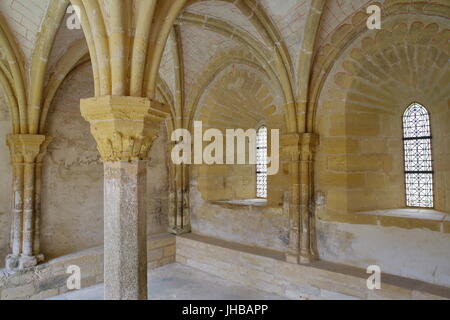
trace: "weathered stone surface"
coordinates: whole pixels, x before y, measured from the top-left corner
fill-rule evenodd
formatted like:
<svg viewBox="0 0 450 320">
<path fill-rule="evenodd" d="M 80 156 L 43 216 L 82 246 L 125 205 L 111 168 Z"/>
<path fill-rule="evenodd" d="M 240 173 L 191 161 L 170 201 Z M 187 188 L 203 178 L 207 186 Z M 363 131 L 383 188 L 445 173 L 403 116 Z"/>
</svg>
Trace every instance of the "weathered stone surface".
<svg viewBox="0 0 450 320">
<path fill-rule="evenodd" d="M 35 291 L 33 284 L 28 284 L 28 285 L 11 288 L 2 290 L 1 293 L 1 299 L 4 300 L 25 299 L 32 295 Z"/>
<path fill-rule="evenodd" d="M 441 298 L 450 298 L 450 290 L 428 284 L 429 288 L 424 292 L 424 282 L 390 275 L 382 276 L 382 290 L 368 290 L 366 283 L 367 279 L 365 270 L 325 262 L 309 265 L 292 264 L 282 260 L 282 256 L 277 259 L 269 256 L 274 254 L 266 251 L 266 256 L 262 256 L 263 250 L 256 248 L 247 247 L 244 253 L 242 246 L 199 235 L 184 235 L 177 238 L 177 261 L 212 274 L 258 289 L 276 293 L 294 299 L 413 299 L 428 299 L 432 297 L 441 295 Z M 263 271 L 260 266 L 264 266 Z"/>
<path fill-rule="evenodd" d="M 105 188 L 104 192 L 105 214 L 104 220 L 105 248 L 104 265 L 105 299 L 111 300 L 126 299 L 135 299 L 147 300 L 147 259 L 146 244 L 147 246 L 145 205 L 146 189 L 146 163 L 142 161 L 134 162 L 105 162 Z"/>
</svg>

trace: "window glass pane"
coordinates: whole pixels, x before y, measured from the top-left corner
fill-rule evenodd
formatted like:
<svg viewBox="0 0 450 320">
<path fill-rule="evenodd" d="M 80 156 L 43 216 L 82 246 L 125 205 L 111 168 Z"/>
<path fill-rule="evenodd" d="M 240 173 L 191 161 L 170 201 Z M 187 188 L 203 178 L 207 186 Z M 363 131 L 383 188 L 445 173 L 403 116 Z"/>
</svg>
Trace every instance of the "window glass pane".
<svg viewBox="0 0 450 320">
<path fill-rule="evenodd" d="M 261 127 L 257 133 L 257 138 L 256 145 L 257 149 L 256 154 L 256 196 L 259 198 L 267 198 L 267 127 Z"/>
<path fill-rule="evenodd" d="M 417 172 L 424 171 L 432 171 L 431 146 L 431 139 L 416 139 L 412 140 L 404 140 L 405 156 L 405 171 L 413 171 Z"/>
<path fill-rule="evenodd" d="M 421 105 L 417 103 L 413 103 L 405 112 L 403 117 L 404 149 L 405 176 L 406 190 L 406 198 L 407 206 L 432 208 L 433 206 L 433 173 L 431 132 L 429 115 L 427 110 Z"/>
<path fill-rule="evenodd" d="M 431 134 L 429 118 L 428 112 L 424 107 L 417 103 L 413 103 L 405 112 L 403 121 L 404 129 L 404 138 L 408 138 L 429 137 Z"/>
<path fill-rule="evenodd" d="M 433 174 L 426 174 L 406 173 L 407 197 L 407 206 L 433 208 Z"/>
</svg>

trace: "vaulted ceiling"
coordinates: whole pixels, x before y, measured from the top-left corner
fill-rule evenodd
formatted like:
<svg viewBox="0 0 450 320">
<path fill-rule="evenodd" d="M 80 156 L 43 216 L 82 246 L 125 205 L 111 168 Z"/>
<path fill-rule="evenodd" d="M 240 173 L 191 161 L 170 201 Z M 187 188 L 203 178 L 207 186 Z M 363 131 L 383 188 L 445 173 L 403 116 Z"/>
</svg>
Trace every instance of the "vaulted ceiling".
<svg viewBox="0 0 450 320">
<path fill-rule="evenodd" d="M 198 98 L 202 91 L 199 86 L 207 86 L 213 79 L 208 80 L 208 73 L 213 74 L 225 65 L 220 66 L 220 60 L 224 63 L 228 56 L 229 63 L 251 65 L 267 75 L 262 81 L 275 80 L 270 86 L 279 88 L 285 102 L 302 100 L 302 68 L 309 69 L 310 60 L 306 65 L 304 54 L 311 56 L 322 53 L 317 49 L 330 45 L 330 37 L 351 20 L 357 12 L 364 13 L 366 6 L 374 1 L 364 0 L 326 0 L 321 13 L 316 7 L 320 0 L 188 0 L 186 6 L 177 19 L 168 39 L 159 68 L 159 85 L 167 102 L 184 106 Z M 52 3 L 58 0 L 0 0 L 0 11 L 12 33 L 23 55 L 25 74 L 29 78 L 32 54 L 35 49 L 37 41 L 45 27 L 46 16 Z M 68 52 L 68 48 L 84 37 L 83 30 L 69 30 L 66 25 L 68 13 L 59 27 L 52 50 L 48 58 L 48 71 L 45 81 L 49 81 L 52 70 L 56 68 L 58 61 Z M 312 40 L 309 33 L 313 32 L 308 24 L 314 14 L 318 15 L 320 22 L 317 33 Z M 378 4 L 394 6 L 401 0 L 378 0 Z M 305 43 L 312 43 L 313 47 L 308 50 L 303 47 Z M 424 2 L 442 2 L 439 0 L 421 1 Z M 290 99 L 288 91 L 292 93 Z"/>
<path fill-rule="evenodd" d="M 174 57 L 171 46 L 171 41 L 181 41 L 183 58 L 186 94 L 198 75 L 218 53 L 234 48 L 248 49 L 246 45 L 231 35 L 220 30 L 212 30 L 204 25 L 191 23 L 180 19 L 179 24 L 179 36 L 170 36 L 160 67 L 160 76 L 166 82 L 172 93 L 176 90 L 174 73 L 177 68 L 173 61 Z M 257 0 L 248 2 L 257 7 L 264 13 L 280 38 L 276 41 L 282 42 L 286 48 L 289 55 L 290 68 L 297 71 L 300 49 L 303 37 L 303 32 L 312 0 Z M 23 53 L 25 64 L 28 66 L 40 30 L 51 0 L 1 0 L 0 5 L 0 10 L 12 31 Z M 236 1 L 202 1 L 189 1 L 181 17 L 188 15 L 202 19 L 215 19 L 230 26 L 231 30 L 239 30 L 261 45 L 270 47 L 269 37 L 265 34 L 267 26 L 256 24 L 252 12 L 244 11 Z M 320 31 L 320 38 L 324 38 L 338 26 L 342 21 L 364 5 L 368 0 L 345 1 L 341 0 L 327 0 Z M 60 27 L 50 59 L 50 65 L 54 64 L 63 54 L 70 43 L 83 37 L 82 30 L 69 30 L 64 24 Z"/>
</svg>

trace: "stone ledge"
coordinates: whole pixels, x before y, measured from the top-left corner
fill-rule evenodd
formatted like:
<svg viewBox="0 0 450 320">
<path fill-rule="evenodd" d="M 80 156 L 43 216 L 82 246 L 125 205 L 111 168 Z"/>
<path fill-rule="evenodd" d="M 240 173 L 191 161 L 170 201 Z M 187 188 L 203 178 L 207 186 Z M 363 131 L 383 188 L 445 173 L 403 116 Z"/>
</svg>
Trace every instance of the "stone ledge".
<svg viewBox="0 0 450 320">
<path fill-rule="evenodd" d="M 379 210 L 360 212 L 354 214 L 374 217 L 378 226 L 391 226 L 411 229 L 412 228 L 423 228 L 445 233 L 450 233 L 450 214 L 431 209 L 406 208 L 402 209 L 397 209 Z"/>
<path fill-rule="evenodd" d="M 292 264 L 284 261 L 284 253 L 272 250 L 252 247 L 194 234 L 188 234 L 177 237 L 177 244 L 176 261 L 229 280 L 248 286 L 296 299 L 450 299 L 450 288 L 434 285 L 421 281 L 382 273 L 382 290 L 368 290 L 366 284 L 368 275 L 363 269 L 324 261 L 320 261 L 305 265 Z"/>
<path fill-rule="evenodd" d="M 247 199 L 243 200 L 216 200 L 211 202 L 214 204 L 232 206 L 255 206 L 259 207 L 266 206 L 268 202 L 266 199 Z"/>
</svg>

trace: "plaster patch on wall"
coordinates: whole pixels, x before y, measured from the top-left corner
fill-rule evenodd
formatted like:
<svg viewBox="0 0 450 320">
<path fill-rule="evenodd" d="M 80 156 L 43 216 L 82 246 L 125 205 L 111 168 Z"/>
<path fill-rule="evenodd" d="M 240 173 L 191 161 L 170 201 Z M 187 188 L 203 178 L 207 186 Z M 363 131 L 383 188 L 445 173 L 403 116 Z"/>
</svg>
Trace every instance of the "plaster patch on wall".
<svg viewBox="0 0 450 320">
<path fill-rule="evenodd" d="M 54 102 L 49 114 L 48 135 L 55 137 L 48 149 L 44 164 L 43 190 L 42 201 L 42 219 L 41 238 L 43 252 L 47 259 L 102 245 L 103 241 L 103 168 L 94 138 L 91 134 L 89 123 L 82 118 L 79 107 L 80 99 L 87 98 L 94 96 L 93 87 L 92 68 L 89 63 L 83 65 L 70 74 L 56 95 Z M 147 176 L 148 183 L 147 192 L 148 234 L 166 231 L 168 224 L 167 220 L 168 204 L 167 196 L 168 182 L 168 176 L 166 164 L 166 149 L 167 139 L 166 128 L 162 124 L 159 137 L 155 141 L 150 153 Z"/>
<path fill-rule="evenodd" d="M 352 242 L 354 239 L 354 235 L 350 232 L 348 232 L 335 228 L 334 229 L 332 224 L 321 224 L 321 228 L 317 228 L 317 241 L 323 245 L 322 251 L 323 250 L 333 256 L 333 260 L 338 259 L 339 256 L 344 255 L 348 257 L 353 257 L 354 253 L 352 246 Z M 333 241 L 328 241 L 328 239 L 333 239 Z"/>
<path fill-rule="evenodd" d="M 221 205 L 203 200 L 198 188 L 196 180 L 192 178 L 190 191 L 191 217 L 192 232 L 214 237 L 229 241 L 282 251 L 286 250 L 289 241 L 288 218 L 282 207 L 261 207 L 255 206 Z"/>
<path fill-rule="evenodd" d="M 382 272 L 403 276 L 445 286 L 450 286 L 450 240 L 450 235 L 432 231 L 419 229 L 406 230 L 394 227 L 385 227 L 369 225 L 360 225 L 317 221 L 318 247 L 320 258 L 324 260 L 366 268 L 370 265 L 377 265 L 381 267 Z"/>
<path fill-rule="evenodd" d="M 54 138 L 48 149 L 44 164 L 42 207 L 41 239 L 43 252 L 46 258 L 52 258 L 89 248 L 102 245 L 103 241 L 103 167 L 96 147 L 96 143 L 90 132 L 89 123 L 82 118 L 79 107 L 80 98 L 88 98 L 94 95 L 93 88 L 92 69 L 90 64 L 84 64 L 69 75 L 56 95 L 54 102 L 49 114 L 48 125 L 48 134 Z"/>
</svg>

